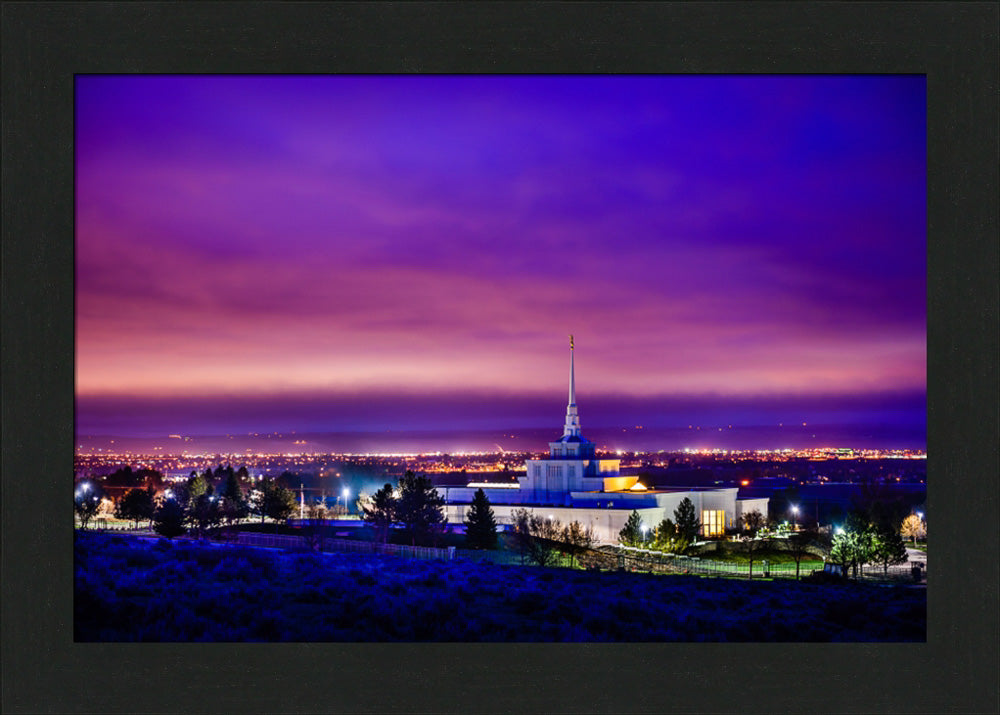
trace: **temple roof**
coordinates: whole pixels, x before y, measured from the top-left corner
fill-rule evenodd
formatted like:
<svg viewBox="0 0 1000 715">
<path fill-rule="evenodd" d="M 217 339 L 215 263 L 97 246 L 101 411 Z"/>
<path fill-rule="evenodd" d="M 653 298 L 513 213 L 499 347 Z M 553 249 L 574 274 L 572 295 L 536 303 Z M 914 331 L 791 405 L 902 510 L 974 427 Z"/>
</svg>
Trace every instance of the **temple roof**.
<svg viewBox="0 0 1000 715">
<path fill-rule="evenodd" d="M 590 440 L 578 435 L 564 435 L 554 442 L 565 443 L 591 443 Z"/>
</svg>

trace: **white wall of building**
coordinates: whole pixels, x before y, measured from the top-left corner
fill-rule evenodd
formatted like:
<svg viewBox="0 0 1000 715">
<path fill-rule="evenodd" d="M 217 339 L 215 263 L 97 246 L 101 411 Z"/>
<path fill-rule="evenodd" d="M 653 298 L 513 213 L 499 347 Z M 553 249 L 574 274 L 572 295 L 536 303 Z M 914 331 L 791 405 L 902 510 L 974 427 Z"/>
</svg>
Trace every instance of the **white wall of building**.
<svg viewBox="0 0 1000 715">
<path fill-rule="evenodd" d="M 617 543 L 619 533 L 634 510 L 651 530 L 656 528 L 663 519 L 674 519 L 674 512 L 686 497 L 694 503 L 697 518 L 701 521 L 705 510 L 725 511 L 725 527 L 730 528 L 737 524 L 741 507 L 750 504 L 750 509 L 759 508 L 766 514 L 767 499 L 737 500 L 738 489 L 734 487 L 721 489 L 660 492 L 573 492 L 568 495 L 571 505 L 543 506 L 532 502 L 523 491 L 515 489 L 485 489 L 498 524 L 510 524 L 512 511 L 522 507 L 545 518 L 550 516 L 565 525 L 577 520 L 585 527 L 592 526 L 599 543 Z M 476 488 L 438 488 L 442 496 L 447 496 L 446 514 L 450 524 L 463 523 Z"/>
<path fill-rule="evenodd" d="M 737 500 L 736 505 L 736 516 L 737 520 L 744 514 L 751 512 L 755 510 L 759 511 L 766 520 L 768 513 L 768 508 L 769 498 L 764 498 L 748 499 Z"/>
</svg>

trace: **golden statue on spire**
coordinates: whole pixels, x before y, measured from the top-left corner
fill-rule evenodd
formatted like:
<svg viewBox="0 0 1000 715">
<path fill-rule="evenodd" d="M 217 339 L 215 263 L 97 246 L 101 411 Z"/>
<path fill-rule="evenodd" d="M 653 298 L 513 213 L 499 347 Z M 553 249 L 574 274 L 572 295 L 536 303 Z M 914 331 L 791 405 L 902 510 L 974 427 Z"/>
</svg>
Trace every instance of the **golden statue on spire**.
<svg viewBox="0 0 1000 715">
<path fill-rule="evenodd" d="M 571 335 L 569 336 L 570 340 L 570 349 L 573 350 L 574 348 L 574 342 L 573 335 Z"/>
</svg>

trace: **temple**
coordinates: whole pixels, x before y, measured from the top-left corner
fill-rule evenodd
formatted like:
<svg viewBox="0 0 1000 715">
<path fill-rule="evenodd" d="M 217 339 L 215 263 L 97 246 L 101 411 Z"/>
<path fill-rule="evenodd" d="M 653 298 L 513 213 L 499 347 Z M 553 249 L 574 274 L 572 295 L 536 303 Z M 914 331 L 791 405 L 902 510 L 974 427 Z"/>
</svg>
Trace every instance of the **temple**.
<svg viewBox="0 0 1000 715">
<path fill-rule="evenodd" d="M 516 484 L 471 484 L 453 487 L 437 487 L 446 501 L 446 513 L 449 523 L 461 523 L 477 489 L 481 487 L 489 499 L 498 523 L 509 524 L 512 510 L 526 508 L 565 523 L 576 521 L 593 528 L 599 543 L 616 543 L 619 533 L 633 510 L 637 511 L 645 524 L 653 528 L 666 518 L 673 518 L 673 512 L 685 497 L 693 502 L 702 525 L 702 535 L 708 537 L 721 535 L 726 528 L 735 526 L 743 513 L 754 510 L 767 514 L 767 499 L 738 499 L 738 487 L 710 488 L 674 487 L 663 489 L 651 489 L 640 483 L 637 476 L 620 475 L 620 460 L 596 455 L 596 445 L 582 435 L 576 397 L 574 340 L 570 335 L 570 355 L 568 400 L 562 436 L 549 443 L 549 454 L 546 458 L 526 460 L 524 476 L 519 476 Z"/>
</svg>

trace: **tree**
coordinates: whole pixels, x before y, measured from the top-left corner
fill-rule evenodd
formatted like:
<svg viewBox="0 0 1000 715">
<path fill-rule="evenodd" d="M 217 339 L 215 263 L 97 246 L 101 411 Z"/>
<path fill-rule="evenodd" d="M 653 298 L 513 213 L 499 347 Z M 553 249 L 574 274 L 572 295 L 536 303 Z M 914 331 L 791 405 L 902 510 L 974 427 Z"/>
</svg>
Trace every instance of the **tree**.
<svg viewBox="0 0 1000 715">
<path fill-rule="evenodd" d="M 674 513 L 674 518 L 679 535 L 690 543 L 694 542 L 697 538 L 701 525 L 698 520 L 693 502 L 686 496 L 680 503 Z"/>
<path fill-rule="evenodd" d="M 466 518 L 465 524 L 466 530 L 466 542 L 470 549 L 487 549 L 492 550 L 497 548 L 497 534 L 495 517 L 488 498 L 481 487 L 476 492 Z"/>
<path fill-rule="evenodd" d="M 359 501 L 363 521 L 373 526 L 380 541 L 386 544 L 389 530 L 395 520 L 396 501 L 391 484 L 386 483 L 381 489 L 377 490 L 373 496 L 367 501 Z"/>
<path fill-rule="evenodd" d="M 764 527 L 766 522 L 764 516 L 759 510 L 755 509 L 742 515 L 740 521 L 743 527 L 744 533 L 754 536 L 760 529 Z"/>
<path fill-rule="evenodd" d="M 787 539 L 789 547 L 789 551 L 796 563 L 796 580 L 798 580 L 800 575 L 800 565 L 802 560 L 807 553 L 807 549 L 814 535 L 807 531 L 799 531 L 789 534 Z"/>
<path fill-rule="evenodd" d="M 249 490 L 247 501 L 248 508 L 251 514 L 260 516 L 261 522 L 263 525 L 266 515 L 264 507 L 265 483 L 261 483 Z"/>
<path fill-rule="evenodd" d="M 218 497 L 207 494 L 203 494 L 192 501 L 188 511 L 188 519 L 195 528 L 199 538 L 203 538 L 212 527 L 216 526 L 221 522 L 222 514 Z"/>
<path fill-rule="evenodd" d="M 869 562 L 874 557 L 874 550 L 873 529 L 867 524 L 848 524 L 834 536 L 830 554 L 831 561 L 841 565 L 846 569 L 850 568 L 856 579 L 859 566 Z"/>
<path fill-rule="evenodd" d="M 232 524 L 233 521 L 244 518 L 249 514 L 249 507 L 243 493 L 240 483 L 238 473 L 228 472 L 224 486 L 221 491 L 222 500 L 221 505 L 222 513 L 228 524 Z"/>
<path fill-rule="evenodd" d="M 634 547 L 640 545 L 642 538 L 642 521 L 636 510 L 633 510 L 629 516 L 625 524 L 619 533 L 619 543 L 628 546 Z"/>
<path fill-rule="evenodd" d="M 903 521 L 901 527 L 901 535 L 908 539 L 912 538 L 915 546 L 918 539 L 926 539 L 926 526 L 922 519 L 916 514 L 909 514 Z"/>
<path fill-rule="evenodd" d="M 155 532 L 170 539 L 185 532 L 186 511 L 181 501 L 174 497 L 167 497 L 161 499 L 153 515 L 153 527 Z"/>
<path fill-rule="evenodd" d="M 589 526 L 584 528 L 579 521 L 575 520 L 564 527 L 561 533 L 561 540 L 566 546 L 571 558 L 571 567 L 575 566 L 575 560 L 576 556 L 591 548 L 596 540 L 594 534 L 593 528 Z"/>
<path fill-rule="evenodd" d="M 430 542 L 436 543 L 446 524 L 444 512 L 444 500 L 433 487 L 430 479 L 423 475 L 418 476 L 408 469 L 399 483 L 399 496 L 396 506 L 396 521 L 403 526 L 410 538 L 412 546 L 420 542 L 424 544 Z"/>
<path fill-rule="evenodd" d="M 207 468 L 205 475 L 198 475 L 196 474 L 188 479 L 186 484 L 187 498 L 189 502 L 194 502 L 199 497 L 208 492 L 209 484 L 209 480 L 211 477 L 211 469 Z"/>
<path fill-rule="evenodd" d="M 539 566 L 549 566 L 555 559 L 557 552 L 555 545 L 561 528 L 557 520 L 543 518 L 523 508 L 512 511 L 512 521 L 514 528 L 515 544 L 523 559 L 526 555 Z"/>
<path fill-rule="evenodd" d="M 307 506 L 307 514 L 309 519 L 317 519 L 321 520 L 326 518 L 327 508 L 323 501 L 317 501 Z"/>
<path fill-rule="evenodd" d="M 139 520 L 151 520 L 155 509 L 153 487 L 145 489 L 134 488 L 130 490 L 116 502 L 114 513 L 117 518 L 133 521 L 134 528 L 138 528 Z"/>
<path fill-rule="evenodd" d="M 887 573 L 888 565 L 906 563 L 908 559 L 906 547 L 899 528 L 895 528 L 891 522 L 882 522 L 876 526 L 872 534 L 873 544 L 873 560 L 883 565 L 883 574 Z"/>
<path fill-rule="evenodd" d="M 657 527 L 654 533 L 654 544 L 655 548 L 667 553 L 682 553 L 690 544 L 680 534 L 675 524 L 669 519 L 664 519 Z"/>
<path fill-rule="evenodd" d="M 98 512 L 103 494 L 97 484 L 89 481 L 85 481 L 80 483 L 75 490 L 74 495 L 74 509 L 75 513 L 80 520 L 82 529 L 86 529 L 89 522 Z"/>
<path fill-rule="evenodd" d="M 295 484 L 300 483 L 300 476 L 285 469 L 274 481 L 279 485 L 289 489 L 294 488 Z"/>
<path fill-rule="evenodd" d="M 285 521 L 295 510 L 295 498 L 293 492 L 281 485 L 275 480 L 267 480 L 263 483 L 262 510 L 262 522 L 264 515 L 276 521 Z"/>
</svg>

